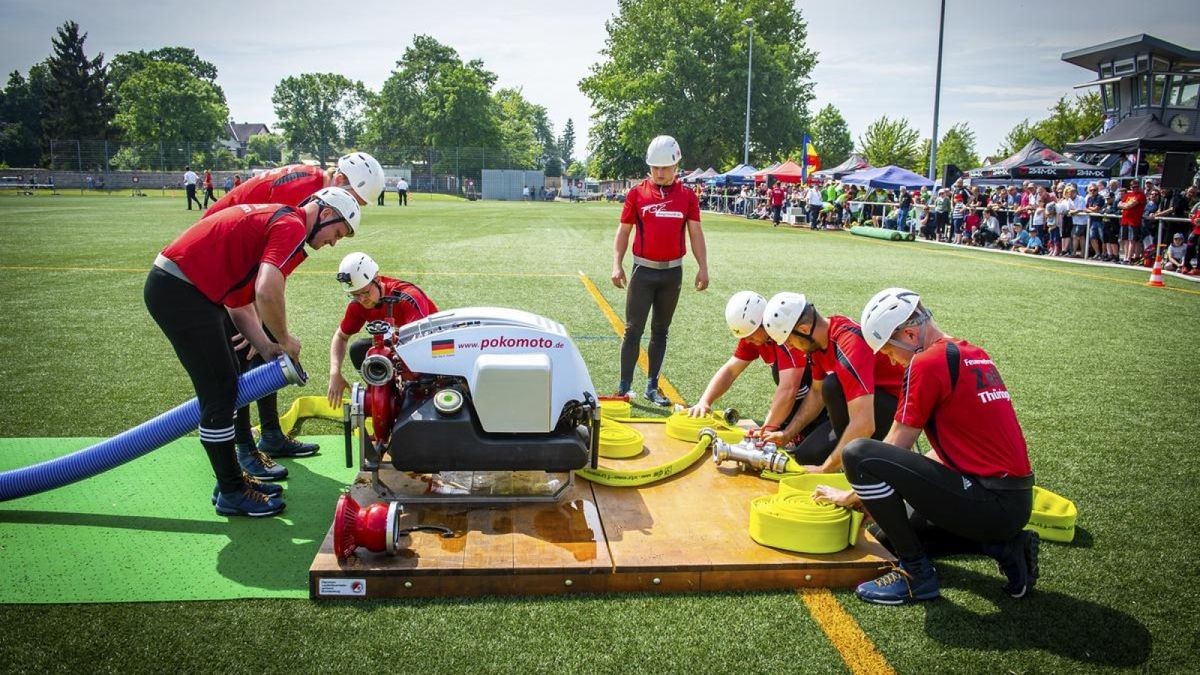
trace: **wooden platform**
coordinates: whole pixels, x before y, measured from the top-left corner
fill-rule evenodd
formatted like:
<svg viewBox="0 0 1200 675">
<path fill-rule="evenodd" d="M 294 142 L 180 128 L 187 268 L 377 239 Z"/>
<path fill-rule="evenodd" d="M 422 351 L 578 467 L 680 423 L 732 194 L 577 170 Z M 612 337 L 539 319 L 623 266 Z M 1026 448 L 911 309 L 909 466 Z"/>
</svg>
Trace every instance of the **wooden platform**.
<svg viewBox="0 0 1200 675">
<path fill-rule="evenodd" d="M 580 478 L 559 503 L 509 505 L 407 504 L 400 525 L 439 525 L 454 531 L 451 538 L 428 532 L 416 532 L 402 540 L 409 545 L 393 557 L 364 551 L 340 564 L 332 553 L 332 526 L 310 568 L 310 597 L 399 597 L 513 595 L 640 591 L 658 592 L 796 588 L 804 586 L 847 587 L 878 576 L 878 568 L 894 558 L 864 531 L 856 546 L 832 555 L 810 556 L 771 549 L 755 543 L 748 535 L 750 498 L 775 491 L 776 483 L 736 471 L 730 463 L 718 469 L 707 456 L 682 474 L 642 488 L 608 488 Z M 628 460 L 603 460 L 608 467 L 632 468 L 657 465 L 690 449 L 690 444 L 665 437 L 662 424 L 638 424 L 648 446 L 641 457 Z M 366 473 L 351 487 L 354 498 L 363 505 L 378 501 Z M 404 475 L 381 471 L 381 478 L 390 485 L 404 483 Z"/>
</svg>

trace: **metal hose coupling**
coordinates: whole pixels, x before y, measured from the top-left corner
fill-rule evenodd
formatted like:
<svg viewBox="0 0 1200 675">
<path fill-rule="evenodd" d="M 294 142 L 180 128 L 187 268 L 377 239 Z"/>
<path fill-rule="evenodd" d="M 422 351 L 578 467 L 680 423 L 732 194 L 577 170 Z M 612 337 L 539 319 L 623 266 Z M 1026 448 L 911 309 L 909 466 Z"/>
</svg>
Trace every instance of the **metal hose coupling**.
<svg viewBox="0 0 1200 675">
<path fill-rule="evenodd" d="M 303 387 L 307 380 L 307 375 L 298 360 L 293 360 L 288 354 L 281 354 L 277 359 L 280 367 L 288 383 Z"/>
<path fill-rule="evenodd" d="M 785 453 L 777 451 L 775 444 L 771 443 L 765 443 L 761 446 L 756 446 L 752 442 L 746 441 L 731 445 L 715 437 L 712 446 L 712 455 L 714 463 L 718 465 L 731 460 L 736 462 L 748 469 L 760 471 L 785 472 L 789 458 Z M 711 430 L 706 429 L 702 434 Z"/>
<path fill-rule="evenodd" d="M 374 354 L 366 357 L 361 365 L 361 372 L 365 382 L 374 386 L 383 386 L 394 380 L 395 368 L 390 358 L 381 354 Z"/>
</svg>

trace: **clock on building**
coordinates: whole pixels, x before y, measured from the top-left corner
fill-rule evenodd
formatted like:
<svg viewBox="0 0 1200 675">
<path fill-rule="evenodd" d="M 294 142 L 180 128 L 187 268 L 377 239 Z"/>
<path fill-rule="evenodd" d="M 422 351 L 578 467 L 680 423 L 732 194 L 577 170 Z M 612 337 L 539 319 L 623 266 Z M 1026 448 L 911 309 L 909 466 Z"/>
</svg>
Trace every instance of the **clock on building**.
<svg viewBox="0 0 1200 675">
<path fill-rule="evenodd" d="M 1187 134 L 1191 126 L 1191 122 L 1190 118 L 1183 114 L 1177 114 L 1170 120 L 1170 128 L 1178 133 Z"/>
</svg>

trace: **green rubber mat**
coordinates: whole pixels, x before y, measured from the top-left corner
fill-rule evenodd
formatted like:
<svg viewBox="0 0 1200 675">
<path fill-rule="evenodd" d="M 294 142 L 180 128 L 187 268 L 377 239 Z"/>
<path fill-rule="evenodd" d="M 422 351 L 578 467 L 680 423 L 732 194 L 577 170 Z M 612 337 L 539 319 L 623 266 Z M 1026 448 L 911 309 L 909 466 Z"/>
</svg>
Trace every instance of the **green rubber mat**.
<svg viewBox="0 0 1200 675">
<path fill-rule="evenodd" d="M 235 599 L 239 598 L 308 597 L 307 571 L 330 525 L 337 496 L 357 473 L 344 467 L 344 444 L 340 436 L 302 437 L 323 446 L 320 455 L 280 461 L 290 472 L 285 491 L 286 511 L 278 517 L 259 519 L 218 517 L 209 501 L 215 481 L 198 437 L 183 438 L 138 459 L 86 480 L 27 498 L 0 503 L 0 603 L 83 603 Z M 24 466 L 87 447 L 101 439 L 64 438 L 0 439 L 0 471 Z"/>
</svg>

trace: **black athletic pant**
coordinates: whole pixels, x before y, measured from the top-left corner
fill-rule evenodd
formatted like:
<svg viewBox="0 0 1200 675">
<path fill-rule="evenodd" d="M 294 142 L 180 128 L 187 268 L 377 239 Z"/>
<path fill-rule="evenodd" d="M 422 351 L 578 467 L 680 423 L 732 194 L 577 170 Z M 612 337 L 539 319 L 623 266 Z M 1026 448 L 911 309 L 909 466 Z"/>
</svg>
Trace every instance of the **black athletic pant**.
<svg viewBox="0 0 1200 675">
<path fill-rule="evenodd" d="M 909 560 L 924 556 L 924 549 L 912 526 L 906 504 L 932 524 L 956 536 L 984 544 L 999 544 L 1009 541 L 1023 529 L 1031 514 L 1033 478 L 1007 479 L 991 479 L 968 476 L 914 452 L 872 439 L 858 439 L 847 445 L 842 455 L 847 478 L 870 514 L 886 535 L 899 558 Z"/>
<path fill-rule="evenodd" d="M 257 401 L 260 423 L 263 431 L 281 431 L 278 409 L 278 399 L 277 394 L 273 392 Z M 237 410 L 235 414 L 235 442 L 239 445 L 254 445 L 249 404 Z M 258 353 L 250 360 L 245 359 L 250 346 L 236 352 L 236 356 L 241 372 L 246 372 L 266 362 Z M 226 330 L 232 335 L 239 332 L 227 315 Z M 274 337 L 264 324 L 263 328 L 270 340 L 275 341 Z"/>
<path fill-rule="evenodd" d="M 362 363 L 365 359 L 366 353 L 373 344 L 373 338 L 360 338 L 351 343 L 348 349 L 348 354 L 355 372 L 361 370 Z"/>
<path fill-rule="evenodd" d="M 196 184 L 185 185 L 185 189 L 187 200 L 187 204 L 188 210 L 192 210 L 191 207 L 192 202 L 194 201 L 199 209 L 203 210 L 205 208 L 196 196 Z"/>
<path fill-rule="evenodd" d="M 631 383 L 647 318 L 652 310 L 651 333 L 647 350 L 649 363 L 648 376 L 650 384 L 657 382 L 665 355 L 668 332 L 680 294 L 682 278 L 682 266 L 666 269 L 654 269 L 634 264 L 628 282 L 625 311 L 625 329 L 620 358 L 620 382 L 626 385 Z"/>
<path fill-rule="evenodd" d="M 234 406 L 236 402 L 239 369 L 226 324 L 228 316 L 224 307 L 211 302 L 195 287 L 155 267 L 148 276 L 144 289 L 144 299 L 149 312 L 169 340 L 191 380 L 199 401 L 201 412 L 199 434 L 222 493 L 236 491 L 242 488 L 241 470 L 234 451 Z"/>
<path fill-rule="evenodd" d="M 771 205 L 771 213 L 773 224 L 777 226 L 780 223 L 781 219 L 782 206 Z"/>
<path fill-rule="evenodd" d="M 794 403 L 788 414 L 780 424 L 780 428 L 786 428 L 798 412 L 807 395 L 811 395 L 812 367 L 809 363 L 805 368 Z M 805 439 L 812 434 L 819 433 L 818 429 L 825 428 L 824 435 L 828 438 L 828 418 L 827 411 L 822 409 L 815 419 L 799 432 Z M 778 386 L 779 382 L 779 376 L 778 363 L 771 365 L 773 382 Z M 820 463 L 831 452 L 834 446 L 831 444 L 823 457 L 819 461 L 803 462 L 809 464 Z"/>
<path fill-rule="evenodd" d="M 398 205 L 407 205 L 408 201 L 407 198 L 408 190 L 398 190 Z"/>
<path fill-rule="evenodd" d="M 377 206 L 385 206 L 385 200 L 386 190 L 381 190 L 377 199 Z"/>
<path fill-rule="evenodd" d="M 210 200 L 214 202 L 217 201 L 214 194 L 212 187 L 206 187 L 204 193 L 204 208 L 207 208 Z"/>
<path fill-rule="evenodd" d="M 831 373 L 826 375 L 822 385 L 822 395 L 828 420 L 809 433 L 792 453 L 792 457 L 805 464 L 821 464 L 827 459 L 834 449 L 849 423 L 848 406 L 843 388 L 836 374 Z M 876 389 L 874 393 L 874 410 L 875 428 L 872 438 L 882 440 L 888 433 L 895 415 L 898 402 L 896 398 L 889 393 Z"/>
</svg>

